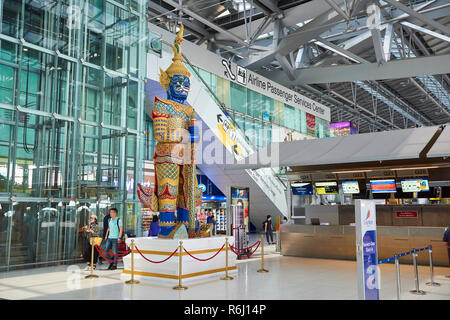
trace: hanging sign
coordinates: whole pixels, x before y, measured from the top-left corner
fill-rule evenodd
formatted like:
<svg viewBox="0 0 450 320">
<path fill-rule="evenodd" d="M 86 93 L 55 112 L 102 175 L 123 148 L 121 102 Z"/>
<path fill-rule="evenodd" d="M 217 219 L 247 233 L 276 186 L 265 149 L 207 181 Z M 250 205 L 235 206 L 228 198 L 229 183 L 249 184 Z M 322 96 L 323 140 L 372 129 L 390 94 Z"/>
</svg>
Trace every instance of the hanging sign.
<svg viewBox="0 0 450 320">
<path fill-rule="evenodd" d="M 312 135 L 315 135 L 316 131 L 315 127 L 316 125 L 316 123 L 315 116 L 309 113 L 306 113 L 306 120 L 307 128 L 307 132 Z"/>
</svg>

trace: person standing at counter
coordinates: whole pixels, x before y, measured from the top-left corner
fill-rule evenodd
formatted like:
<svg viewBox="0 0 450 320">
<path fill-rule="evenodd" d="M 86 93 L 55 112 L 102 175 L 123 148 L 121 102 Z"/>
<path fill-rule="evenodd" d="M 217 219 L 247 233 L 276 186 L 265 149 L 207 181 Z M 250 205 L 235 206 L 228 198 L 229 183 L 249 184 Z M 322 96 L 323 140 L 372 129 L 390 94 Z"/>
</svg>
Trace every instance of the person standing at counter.
<svg viewBox="0 0 450 320">
<path fill-rule="evenodd" d="M 271 215 L 267 215 L 267 218 L 265 222 L 264 220 L 264 230 L 266 234 L 266 237 L 268 244 L 275 244 L 275 242 L 273 240 L 273 235 L 272 226 Z M 269 242 L 269 238 L 270 236 L 270 240 Z"/>
<path fill-rule="evenodd" d="M 448 226 L 445 230 L 443 238 L 443 245 L 447 246 L 449 261 L 449 265 L 450 263 L 450 229 Z M 445 276 L 448 278 L 450 278 L 450 275 Z"/>
</svg>

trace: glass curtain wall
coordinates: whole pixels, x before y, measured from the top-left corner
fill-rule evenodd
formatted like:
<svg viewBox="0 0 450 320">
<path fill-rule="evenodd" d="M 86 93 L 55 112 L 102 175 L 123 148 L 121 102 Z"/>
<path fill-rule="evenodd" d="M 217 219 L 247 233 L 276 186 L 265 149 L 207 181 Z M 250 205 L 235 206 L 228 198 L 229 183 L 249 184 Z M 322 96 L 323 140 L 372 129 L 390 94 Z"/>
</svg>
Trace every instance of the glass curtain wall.
<svg viewBox="0 0 450 320">
<path fill-rule="evenodd" d="M 86 225 L 91 214 L 97 214 L 100 228 L 108 207 L 119 208 L 119 215 L 124 221 L 125 231 L 139 235 L 137 224 L 140 209 L 135 190 L 137 181 L 141 181 L 144 144 L 144 83 L 146 68 L 146 40 L 147 26 L 145 17 L 146 1 L 118 0 L 9 0 L 0 2 L 0 271 L 33 266 L 41 266 L 59 262 L 72 262 L 81 257 L 83 238 L 79 229 Z"/>
</svg>

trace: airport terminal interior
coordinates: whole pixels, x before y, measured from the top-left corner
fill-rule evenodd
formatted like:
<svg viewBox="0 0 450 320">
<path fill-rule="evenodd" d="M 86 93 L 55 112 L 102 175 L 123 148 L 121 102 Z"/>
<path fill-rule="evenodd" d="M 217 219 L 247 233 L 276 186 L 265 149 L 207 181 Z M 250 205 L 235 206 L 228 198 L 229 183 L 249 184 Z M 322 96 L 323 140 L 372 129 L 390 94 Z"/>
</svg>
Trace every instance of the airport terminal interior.
<svg viewBox="0 0 450 320">
<path fill-rule="evenodd" d="M 17 300 L 450 300 L 450 2 L 446 0 L 0 0 L 0 299 Z"/>
</svg>

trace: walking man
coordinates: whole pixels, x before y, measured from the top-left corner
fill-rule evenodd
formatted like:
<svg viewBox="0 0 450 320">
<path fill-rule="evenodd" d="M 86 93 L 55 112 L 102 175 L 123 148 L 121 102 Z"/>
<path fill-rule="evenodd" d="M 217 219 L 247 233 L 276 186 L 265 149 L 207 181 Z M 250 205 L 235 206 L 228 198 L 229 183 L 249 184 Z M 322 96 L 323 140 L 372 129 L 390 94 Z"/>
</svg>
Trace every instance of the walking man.
<svg viewBox="0 0 450 320">
<path fill-rule="evenodd" d="M 123 233 L 123 224 L 121 220 L 117 215 L 119 211 L 115 208 L 112 208 L 108 211 L 111 217 L 108 224 L 108 227 L 105 238 L 106 240 L 106 244 L 105 251 L 109 252 L 112 248 L 113 254 L 117 255 L 118 251 L 118 242 L 120 244 Z M 107 270 L 117 270 L 117 261 L 115 262 L 111 262 Z M 108 254 L 108 259 L 113 260 L 117 258 L 116 256 L 112 256 Z"/>
<path fill-rule="evenodd" d="M 273 240 L 273 235 L 272 226 L 271 215 L 267 215 L 267 218 L 265 222 L 264 220 L 264 230 L 266 234 L 266 237 L 268 244 L 275 244 L 275 242 Z M 269 242 L 269 238 L 270 236 L 270 240 Z"/>
</svg>

